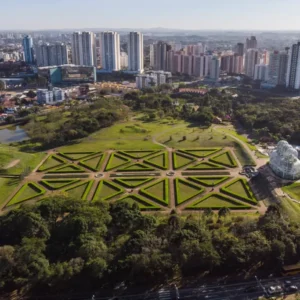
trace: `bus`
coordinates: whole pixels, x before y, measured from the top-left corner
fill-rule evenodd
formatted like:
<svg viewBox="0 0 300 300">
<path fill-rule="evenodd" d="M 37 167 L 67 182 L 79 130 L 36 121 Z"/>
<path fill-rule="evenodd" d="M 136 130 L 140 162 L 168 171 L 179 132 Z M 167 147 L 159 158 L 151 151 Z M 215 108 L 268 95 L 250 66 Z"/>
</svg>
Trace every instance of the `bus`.
<svg viewBox="0 0 300 300">
<path fill-rule="evenodd" d="M 292 265 L 287 265 L 283 266 L 281 272 L 283 276 L 295 275 L 300 274 L 300 263 Z"/>
</svg>

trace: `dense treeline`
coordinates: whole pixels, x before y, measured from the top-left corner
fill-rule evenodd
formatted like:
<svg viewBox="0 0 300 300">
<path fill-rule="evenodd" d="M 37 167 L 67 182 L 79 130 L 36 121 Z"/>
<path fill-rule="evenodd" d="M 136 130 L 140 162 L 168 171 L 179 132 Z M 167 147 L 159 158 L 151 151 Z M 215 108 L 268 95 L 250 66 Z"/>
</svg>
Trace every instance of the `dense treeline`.
<svg viewBox="0 0 300 300">
<path fill-rule="evenodd" d="M 242 95 L 236 101 L 233 106 L 235 118 L 240 122 L 245 129 L 252 133 L 253 137 L 263 141 L 277 141 L 281 139 L 286 139 L 293 143 L 298 144 L 300 143 L 300 121 L 299 117 L 300 111 L 300 100 L 277 98 L 270 98 L 262 99 L 258 97 Z"/>
<path fill-rule="evenodd" d="M 76 101 L 71 104 L 66 109 L 60 108 L 48 113 L 44 116 L 42 116 L 35 114 L 31 116 L 31 119 L 25 128 L 30 137 L 32 142 L 41 143 L 43 147 L 55 147 L 76 139 L 85 137 L 94 132 L 102 128 L 110 126 L 117 121 L 126 118 L 128 113 L 128 108 L 124 106 L 121 100 L 114 98 L 103 98 L 96 100 L 91 104 L 88 103 L 80 104 Z"/>
<path fill-rule="evenodd" d="M 298 263 L 300 256 L 300 225 L 281 215 L 280 208 L 271 206 L 265 215 L 256 219 L 239 216 L 235 216 L 227 209 L 221 209 L 218 214 L 214 214 L 208 209 L 202 214 L 195 214 L 184 217 L 180 217 L 174 213 L 167 217 L 158 217 L 141 214 L 137 206 L 122 201 L 111 204 L 104 202 L 89 203 L 56 196 L 34 205 L 21 207 L 0 216 L 0 285 L 3 292 L 22 288 L 52 293 L 63 290 L 87 290 L 104 287 L 109 288 L 124 280 L 130 285 L 145 284 L 149 285 L 160 284 L 174 277 L 187 276 L 208 272 L 212 274 L 229 273 L 236 274 L 242 270 L 248 270 L 253 267 L 266 267 L 269 271 L 286 263 Z"/>
</svg>

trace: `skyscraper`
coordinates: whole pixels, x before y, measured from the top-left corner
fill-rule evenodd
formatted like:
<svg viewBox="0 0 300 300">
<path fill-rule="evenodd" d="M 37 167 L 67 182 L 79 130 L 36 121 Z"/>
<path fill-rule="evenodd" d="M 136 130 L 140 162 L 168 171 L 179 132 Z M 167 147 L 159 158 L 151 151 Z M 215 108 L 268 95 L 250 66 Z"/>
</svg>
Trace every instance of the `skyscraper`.
<svg viewBox="0 0 300 300">
<path fill-rule="evenodd" d="M 279 80 L 279 75 L 280 57 L 280 53 L 277 51 L 273 51 L 275 52 L 270 53 L 269 60 L 268 77 L 268 81 L 270 84 L 277 85 Z"/>
<path fill-rule="evenodd" d="M 68 52 L 67 47 L 65 44 L 61 43 L 57 43 L 53 45 L 48 44 L 50 43 L 47 43 L 37 46 L 36 51 L 37 65 L 40 66 L 46 66 L 59 65 L 68 64 Z"/>
<path fill-rule="evenodd" d="M 286 84 L 286 80 L 288 64 L 289 52 L 289 48 L 287 47 L 284 52 L 280 52 L 279 68 L 278 77 L 278 85 L 284 85 Z"/>
<path fill-rule="evenodd" d="M 291 89 L 299 89 L 300 87 L 300 41 L 296 44 L 292 45 L 290 54 L 289 55 L 287 72 L 286 83 L 286 87 L 287 87 Z"/>
<path fill-rule="evenodd" d="M 255 64 L 254 79 L 255 80 L 259 80 L 264 81 L 268 80 L 268 65 L 262 64 L 257 64 L 256 66 Z"/>
<path fill-rule="evenodd" d="M 24 59 L 26 63 L 31 64 L 34 62 L 33 42 L 32 37 L 28 35 L 23 38 L 23 43 Z"/>
<path fill-rule="evenodd" d="M 252 78 L 254 77 L 255 65 L 258 64 L 258 50 L 254 49 L 248 49 L 245 56 L 245 74 L 250 77 Z"/>
<path fill-rule="evenodd" d="M 220 60 L 217 56 L 213 56 L 211 60 L 210 73 L 210 78 L 216 80 L 216 82 L 219 78 L 220 74 Z"/>
<path fill-rule="evenodd" d="M 236 51 L 233 51 L 239 55 L 239 56 L 243 56 L 244 54 L 244 44 L 242 43 L 237 43 L 237 44 L 234 50 Z"/>
<path fill-rule="evenodd" d="M 72 62 L 76 65 L 95 66 L 96 64 L 96 51 L 95 38 L 94 33 L 90 32 L 74 32 L 72 38 Z"/>
<path fill-rule="evenodd" d="M 120 69 L 120 37 L 118 33 L 116 32 L 109 31 L 107 32 L 102 32 L 101 35 L 101 43 L 100 41 L 101 46 L 102 66 L 102 68 L 108 71 L 119 71 Z"/>
<path fill-rule="evenodd" d="M 160 41 L 158 43 L 154 45 L 154 69 L 157 70 L 162 70 L 166 71 L 167 69 L 167 51 L 171 50 L 171 46 L 164 42 Z"/>
<path fill-rule="evenodd" d="M 251 49 L 257 49 L 257 41 L 255 36 L 251 36 L 249 40 L 249 38 L 246 39 L 246 50 Z"/>
<path fill-rule="evenodd" d="M 143 37 L 142 33 L 138 32 L 130 32 L 129 34 L 128 47 L 128 70 L 140 73 L 143 73 L 144 69 L 144 56 L 143 41 Z"/>
</svg>

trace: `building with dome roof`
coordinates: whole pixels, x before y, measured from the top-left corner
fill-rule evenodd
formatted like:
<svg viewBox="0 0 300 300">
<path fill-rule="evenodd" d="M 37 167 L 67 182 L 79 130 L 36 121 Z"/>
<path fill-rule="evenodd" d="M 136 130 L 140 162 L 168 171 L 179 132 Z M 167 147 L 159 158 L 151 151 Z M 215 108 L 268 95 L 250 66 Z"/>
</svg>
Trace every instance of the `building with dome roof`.
<svg viewBox="0 0 300 300">
<path fill-rule="evenodd" d="M 275 149 L 271 152 L 270 157 L 270 166 L 274 173 L 280 177 L 284 179 L 292 180 L 296 180 L 300 179 L 300 161 L 298 158 L 298 151 L 294 148 L 286 141 L 280 141 Z"/>
</svg>

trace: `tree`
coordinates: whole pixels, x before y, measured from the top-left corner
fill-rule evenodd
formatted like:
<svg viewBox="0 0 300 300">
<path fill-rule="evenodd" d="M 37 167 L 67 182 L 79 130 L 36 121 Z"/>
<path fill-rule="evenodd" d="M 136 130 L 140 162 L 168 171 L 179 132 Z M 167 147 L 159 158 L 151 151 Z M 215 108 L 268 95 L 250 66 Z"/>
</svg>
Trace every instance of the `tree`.
<svg viewBox="0 0 300 300">
<path fill-rule="evenodd" d="M 4 89 L 5 91 L 5 84 L 1 79 L 0 82 L 0 91 L 1 93 Z"/>
</svg>

